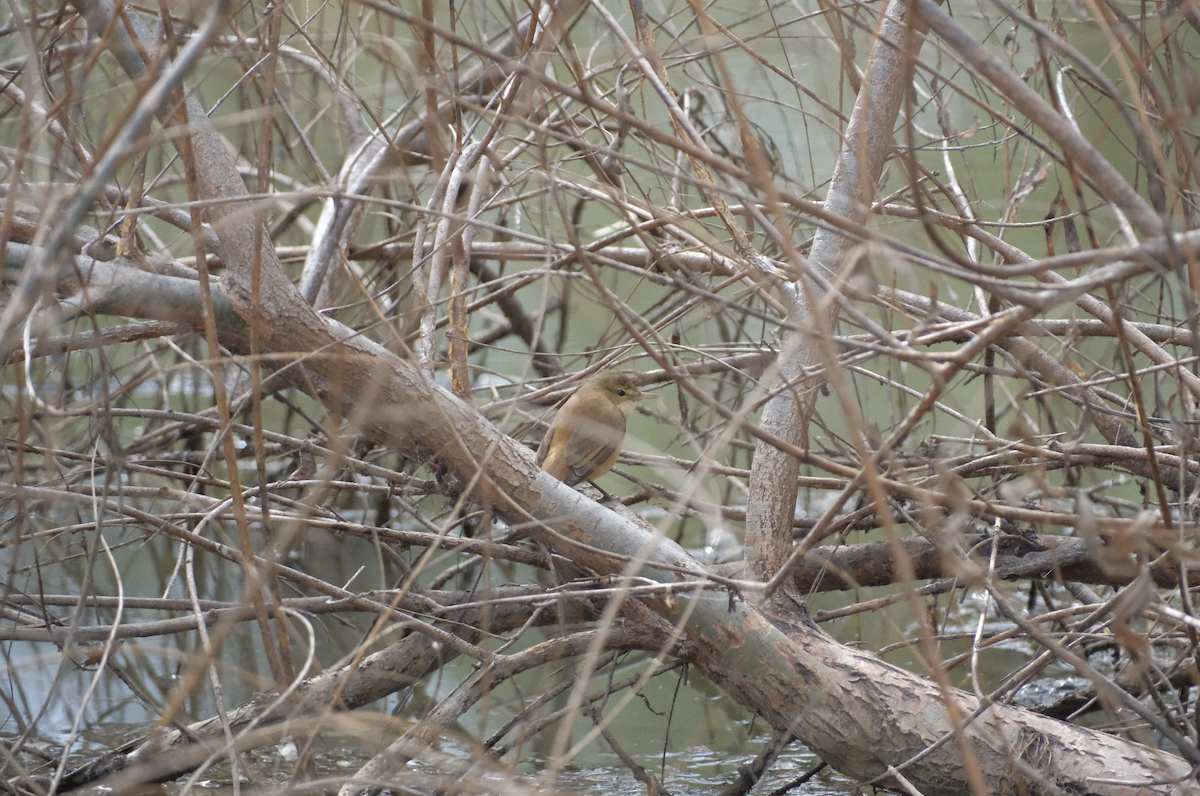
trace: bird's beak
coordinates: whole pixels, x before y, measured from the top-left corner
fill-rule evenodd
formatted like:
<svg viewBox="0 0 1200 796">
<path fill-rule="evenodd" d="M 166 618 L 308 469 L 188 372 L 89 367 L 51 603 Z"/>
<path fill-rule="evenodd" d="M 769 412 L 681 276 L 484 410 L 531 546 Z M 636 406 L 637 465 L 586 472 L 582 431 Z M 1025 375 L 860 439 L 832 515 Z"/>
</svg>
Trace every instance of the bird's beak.
<svg viewBox="0 0 1200 796">
<path fill-rule="evenodd" d="M 652 393 L 642 392 L 637 398 L 637 400 L 644 400 L 657 398 L 661 397 L 656 393 Z"/>
</svg>

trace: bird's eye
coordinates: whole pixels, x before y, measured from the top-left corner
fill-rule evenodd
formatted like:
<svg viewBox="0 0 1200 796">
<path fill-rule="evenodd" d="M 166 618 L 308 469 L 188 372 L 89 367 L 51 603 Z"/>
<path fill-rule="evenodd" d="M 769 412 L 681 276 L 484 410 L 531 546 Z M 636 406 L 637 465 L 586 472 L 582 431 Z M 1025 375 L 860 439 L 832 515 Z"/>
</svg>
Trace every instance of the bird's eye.
<svg viewBox="0 0 1200 796">
<path fill-rule="evenodd" d="M 622 397 L 626 397 L 627 394 L 625 390 L 621 389 L 620 388 L 617 392 L 618 396 Z"/>
</svg>

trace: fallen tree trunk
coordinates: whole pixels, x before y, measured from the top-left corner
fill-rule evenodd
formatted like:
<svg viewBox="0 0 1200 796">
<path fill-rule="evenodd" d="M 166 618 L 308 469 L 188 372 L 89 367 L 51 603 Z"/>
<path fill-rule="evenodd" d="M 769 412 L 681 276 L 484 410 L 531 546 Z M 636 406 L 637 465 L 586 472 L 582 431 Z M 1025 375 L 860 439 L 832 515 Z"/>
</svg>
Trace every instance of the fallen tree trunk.
<svg viewBox="0 0 1200 796">
<path fill-rule="evenodd" d="M 488 504 L 512 526 L 521 526 L 549 548 L 594 572 L 652 579 L 677 586 L 677 597 L 648 599 L 646 604 L 671 622 L 693 651 L 692 661 L 711 680 L 778 730 L 788 731 L 839 770 L 857 779 L 896 783 L 888 774 L 894 767 L 926 795 L 962 793 L 971 756 L 994 793 L 1054 793 L 1061 789 L 1101 794 L 1128 793 L 1128 782 L 1148 793 L 1190 793 L 1189 764 L 1175 756 L 1090 729 L 1077 727 L 1009 706 L 987 705 L 960 691 L 942 692 L 936 685 L 864 652 L 844 647 L 809 625 L 800 610 L 779 626 L 737 592 L 716 583 L 683 550 L 644 524 L 612 512 L 538 469 L 530 451 L 499 432 L 475 410 L 437 386 L 420 369 L 330 322 L 327 332 L 313 312 L 303 325 L 289 319 L 308 310 L 299 302 L 262 320 L 268 349 L 301 343 L 301 350 L 325 352 L 304 360 L 317 397 L 336 410 L 367 405 L 379 408 L 362 420 L 364 429 L 383 444 L 429 466 L 450 493 L 468 490 L 472 498 Z"/>
</svg>

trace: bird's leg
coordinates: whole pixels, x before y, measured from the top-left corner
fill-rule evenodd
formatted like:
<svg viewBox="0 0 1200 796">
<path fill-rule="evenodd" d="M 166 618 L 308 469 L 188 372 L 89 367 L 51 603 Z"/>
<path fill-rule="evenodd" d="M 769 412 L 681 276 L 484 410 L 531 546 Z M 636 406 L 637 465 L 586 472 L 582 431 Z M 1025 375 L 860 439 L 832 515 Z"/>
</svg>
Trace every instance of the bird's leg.
<svg viewBox="0 0 1200 796">
<path fill-rule="evenodd" d="M 613 496 L 608 493 L 594 481 L 589 481 L 589 483 L 601 492 L 602 497 L 599 502 L 602 504 L 610 503 L 616 500 Z"/>
</svg>

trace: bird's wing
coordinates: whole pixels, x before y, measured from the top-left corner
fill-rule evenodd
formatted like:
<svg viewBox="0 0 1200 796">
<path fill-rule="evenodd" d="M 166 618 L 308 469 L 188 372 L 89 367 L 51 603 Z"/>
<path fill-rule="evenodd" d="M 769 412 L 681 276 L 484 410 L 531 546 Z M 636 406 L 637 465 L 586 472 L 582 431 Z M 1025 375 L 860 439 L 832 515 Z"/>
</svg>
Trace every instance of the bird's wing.
<svg viewBox="0 0 1200 796">
<path fill-rule="evenodd" d="M 606 471 L 612 464 L 611 459 L 615 459 L 625 435 L 626 421 L 624 414 L 615 406 L 594 422 L 584 423 L 574 430 L 566 444 L 563 458 L 570 471 L 564 482 L 572 486 L 593 476 L 598 477 L 604 472 L 597 473 L 597 468 Z"/>
</svg>

